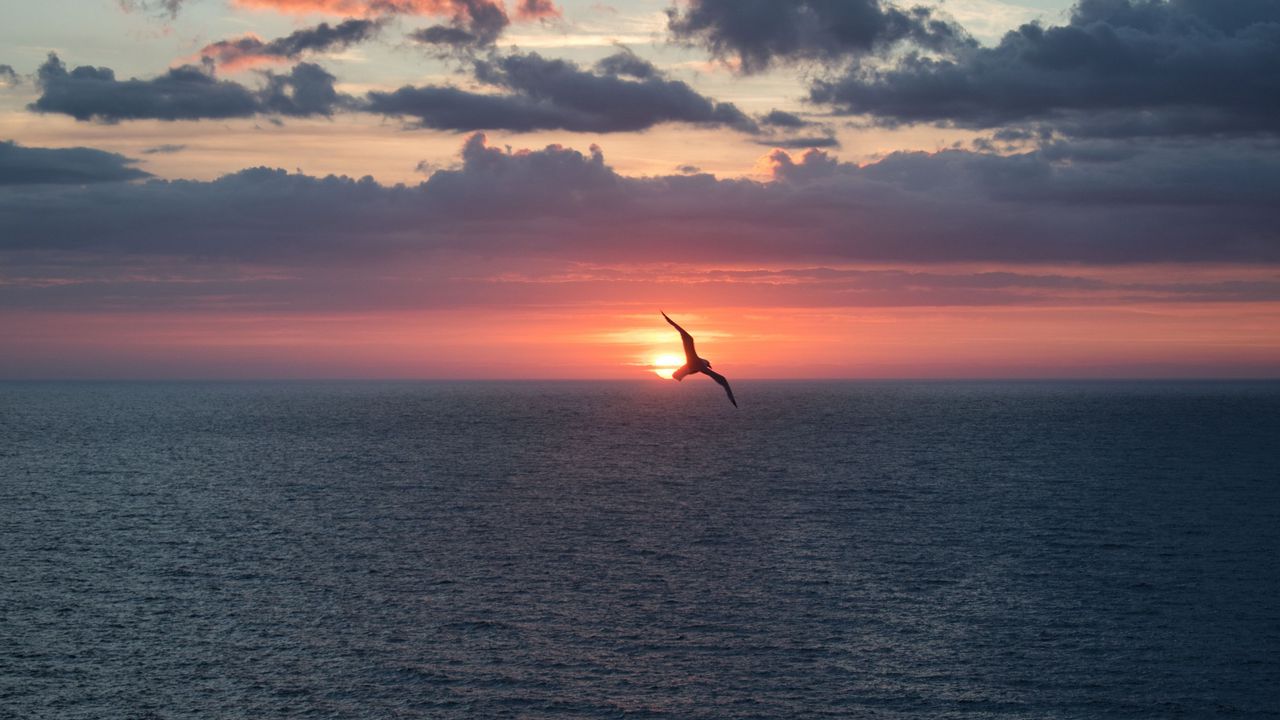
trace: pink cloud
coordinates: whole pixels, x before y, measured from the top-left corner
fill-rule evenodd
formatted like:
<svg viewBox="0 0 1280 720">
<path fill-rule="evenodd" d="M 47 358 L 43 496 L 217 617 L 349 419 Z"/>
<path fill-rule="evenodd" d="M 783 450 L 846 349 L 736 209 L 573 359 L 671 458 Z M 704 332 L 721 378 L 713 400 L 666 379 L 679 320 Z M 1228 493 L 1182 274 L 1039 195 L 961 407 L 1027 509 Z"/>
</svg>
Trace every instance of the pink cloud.
<svg viewBox="0 0 1280 720">
<path fill-rule="evenodd" d="M 559 18 L 562 14 L 561 9 L 549 0 L 518 0 L 516 10 L 516 18 L 523 20 L 533 20 L 553 18 Z"/>
<path fill-rule="evenodd" d="M 364 17 L 389 14 L 428 15 L 450 15 L 465 11 L 466 4 L 457 0 L 233 0 L 234 5 L 248 9 L 273 11 L 294 14 L 323 14 L 348 17 Z"/>
<path fill-rule="evenodd" d="M 242 36 L 210 43 L 204 47 L 194 56 L 184 60 L 183 64 L 195 63 L 204 58 L 209 58 L 224 70 L 233 71 L 268 65 L 278 65 L 286 63 L 288 59 L 280 56 L 255 52 L 253 48 L 262 46 L 266 43 L 255 33 L 247 33 Z"/>
<path fill-rule="evenodd" d="M 393 14 L 427 16 L 471 17 L 479 10 L 497 10 L 506 15 L 504 3 L 499 0 L 385 0 L 233 0 L 233 4 L 242 8 L 294 14 L 320 14 L 347 17 L 367 17 Z M 561 16 L 561 10 L 550 0 L 517 0 L 516 17 L 521 20 L 535 20 Z"/>
</svg>

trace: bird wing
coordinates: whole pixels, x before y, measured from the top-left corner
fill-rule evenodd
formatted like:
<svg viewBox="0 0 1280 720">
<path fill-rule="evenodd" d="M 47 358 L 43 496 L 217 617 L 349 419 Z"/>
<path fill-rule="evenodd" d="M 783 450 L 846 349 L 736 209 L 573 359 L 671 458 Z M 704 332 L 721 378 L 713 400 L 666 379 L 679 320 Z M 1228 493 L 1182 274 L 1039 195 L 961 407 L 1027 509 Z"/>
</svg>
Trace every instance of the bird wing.
<svg viewBox="0 0 1280 720">
<path fill-rule="evenodd" d="M 708 368 L 705 368 L 701 371 L 709 376 L 724 388 L 730 401 L 736 408 L 737 404 L 729 384 L 726 378 L 718 373 Z"/>
<path fill-rule="evenodd" d="M 696 361 L 698 357 L 696 353 L 693 338 L 680 326 L 663 313 L 661 313 L 668 323 L 677 329 L 681 336 L 686 357 L 687 364 L 692 367 L 699 365 Z"/>
</svg>

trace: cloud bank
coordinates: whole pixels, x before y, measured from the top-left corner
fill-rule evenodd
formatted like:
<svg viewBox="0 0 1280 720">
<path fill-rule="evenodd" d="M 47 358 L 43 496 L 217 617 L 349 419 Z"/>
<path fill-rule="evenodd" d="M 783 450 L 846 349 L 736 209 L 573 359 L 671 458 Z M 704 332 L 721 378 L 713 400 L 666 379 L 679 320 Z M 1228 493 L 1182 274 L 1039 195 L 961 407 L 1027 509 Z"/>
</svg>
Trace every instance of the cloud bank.
<svg viewBox="0 0 1280 720">
<path fill-rule="evenodd" d="M 101 185 L 71 193 L 16 187 L 0 197 L 0 221 L 7 229 L 0 252 L 45 250 L 152 254 L 301 263 L 381 257 L 403 251 L 535 254 L 592 262 L 664 260 L 761 262 L 852 261 L 1048 263 L 1069 262 L 1100 264 L 1191 262 L 1270 264 L 1280 262 L 1280 163 L 1246 142 L 1209 151 L 1171 145 L 1111 156 L 1095 147 L 1066 145 L 1010 156 L 955 150 L 932 153 L 896 153 L 868 165 L 847 164 L 819 149 L 796 156 L 777 150 L 767 158 L 772 180 L 718 179 L 702 173 L 633 178 L 615 173 L 597 147 L 585 153 L 555 145 L 538 150 L 509 151 L 493 147 L 478 133 L 464 143 L 458 168 L 439 170 L 418 186 L 383 186 L 368 178 L 314 177 L 263 168 L 248 169 L 211 182 L 173 181 Z M 128 176 L 127 160 L 101 152 L 92 160 Z"/>
<path fill-rule="evenodd" d="M 888 68 L 855 65 L 846 76 L 815 82 L 809 100 L 849 113 L 868 114 L 887 124 L 931 122 L 983 129 L 1038 121 L 1071 136 L 1108 137 L 1255 134 L 1280 133 L 1280 3 L 1257 0 L 1224 3 L 1208 0 L 1080 0 L 1066 25 L 1045 27 L 1032 22 L 1008 33 L 996 47 L 962 46 L 942 57 L 913 53 Z"/>
</svg>

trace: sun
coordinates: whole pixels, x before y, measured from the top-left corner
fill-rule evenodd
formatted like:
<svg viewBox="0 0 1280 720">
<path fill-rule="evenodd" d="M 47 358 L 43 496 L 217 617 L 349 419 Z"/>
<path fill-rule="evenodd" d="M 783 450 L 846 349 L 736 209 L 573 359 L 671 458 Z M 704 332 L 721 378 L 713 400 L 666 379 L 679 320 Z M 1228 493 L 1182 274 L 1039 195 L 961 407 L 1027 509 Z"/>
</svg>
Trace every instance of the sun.
<svg viewBox="0 0 1280 720">
<path fill-rule="evenodd" d="M 671 379 L 674 372 L 676 370 L 684 364 L 684 358 L 673 354 L 660 354 L 654 356 L 650 363 L 650 369 L 660 377 L 667 379 Z"/>
</svg>

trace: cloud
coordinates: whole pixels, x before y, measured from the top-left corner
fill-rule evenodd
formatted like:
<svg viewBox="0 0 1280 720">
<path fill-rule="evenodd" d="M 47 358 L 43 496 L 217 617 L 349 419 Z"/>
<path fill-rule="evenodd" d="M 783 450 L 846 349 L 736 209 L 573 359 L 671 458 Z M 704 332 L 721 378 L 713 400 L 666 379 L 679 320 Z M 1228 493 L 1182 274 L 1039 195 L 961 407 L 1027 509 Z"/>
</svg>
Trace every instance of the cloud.
<svg viewBox="0 0 1280 720">
<path fill-rule="evenodd" d="M 812 61 L 835 62 L 882 51 L 904 42 L 935 50 L 947 49 L 974 44 L 959 26 L 936 16 L 933 10 L 921 6 L 905 10 L 879 0 L 847 0 L 840 2 L 825 0 L 790 0 L 786 2 L 744 2 L 740 0 L 690 0 L 684 8 L 670 9 L 668 27 L 676 39 L 706 47 L 714 56 L 731 59 L 743 73 L 759 72 L 778 62 Z"/>
<path fill-rule="evenodd" d="M 288 75 L 266 74 L 266 85 L 258 94 L 260 113 L 298 117 L 329 116 L 348 101 L 334 89 L 335 77 L 316 64 L 298 63 Z"/>
<path fill-rule="evenodd" d="M 1079 137 L 1114 137 L 1243 134 L 1276 134 L 1280 123 L 1280 4 L 1258 0 L 1228 3 L 1198 0 L 1081 0 L 1066 25 L 1045 27 L 1033 22 L 1007 34 L 996 47 L 961 47 L 950 56 L 934 57 L 912 54 L 886 69 L 858 65 L 842 78 L 820 80 L 812 87 L 810 99 L 848 113 L 868 114 L 887 124 L 929 122 L 980 128 L 1040 122 L 1062 133 Z"/>
<path fill-rule="evenodd" d="M 394 15 L 446 17 L 449 23 L 420 29 L 409 35 L 418 42 L 455 48 L 490 46 L 512 21 L 502 0 L 234 0 L 235 5 L 248 8 L 298 14 L 326 14 L 346 17 L 373 18 Z M 560 16 L 560 9 L 549 0 L 519 0 L 516 6 L 516 19 L 523 21 L 536 21 Z"/>
<path fill-rule="evenodd" d="M 531 52 L 477 61 L 474 67 L 477 80 L 505 92 L 492 94 L 475 93 L 448 86 L 403 87 L 393 92 L 369 92 L 365 109 L 373 113 L 412 119 L 418 126 L 450 130 L 499 129 L 522 131 L 549 129 L 602 133 L 643 130 L 662 123 L 675 122 L 728 127 L 745 132 L 757 132 L 756 123 L 730 103 L 719 103 L 702 96 L 686 84 L 651 73 L 641 78 L 628 79 L 623 73 L 642 72 L 635 60 L 626 56 L 603 59 L 596 72 L 586 71 L 570 61 L 546 58 Z"/>
<path fill-rule="evenodd" d="M 949 203 L 1005 203 L 1008 210 L 1035 206 L 1048 214 L 1068 209 L 1082 218 L 1108 209 L 1145 210 L 1156 223 L 1163 213 L 1171 217 L 1193 207 L 1237 208 L 1243 214 L 1267 209 L 1268 197 L 1280 191 L 1280 159 L 1275 146 L 1240 143 L 1206 146 L 1179 142 L 1139 149 L 1124 143 L 1094 142 L 1057 142 L 1031 152 L 1007 155 L 951 150 L 934 153 L 897 151 L 874 163 L 863 166 L 840 162 L 826 152 L 811 149 L 798 160 L 780 151 L 770 155 L 773 177 L 785 182 L 841 185 L 856 182 L 890 183 Z M 1121 230 L 1106 227 L 1108 234 Z"/>
<path fill-rule="evenodd" d="M 790 149 L 821 148 L 840 148 L 840 142 L 835 136 L 834 130 L 824 124 L 806 120 L 795 114 L 775 109 L 759 118 L 760 124 L 767 129 L 764 135 L 756 140 L 757 144 L 770 147 Z M 805 136 L 797 135 L 785 136 L 786 133 L 792 133 L 806 128 L 819 132 L 822 134 Z M 784 136 L 778 136 L 780 131 Z"/>
<path fill-rule="evenodd" d="M 791 129 L 797 129 L 811 124 L 795 114 L 776 109 L 774 109 L 761 118 L 761 122 L 767 125 Z"/>
<path fill-rule="evenodd" d="M 658 68 L 629 49 L 624 48 L 619 51 L 598 61 L 595 66 L 596 71 L 603 75 L 632 77 L 637 79 L 644 80 L 661 77 L 662 73 Z"/>
<path fill-rule="evenodd" d="M 322 14 L 364 17 L 384 15 L 452 16 L 463 15 L 476 16 L 491 13 L 494 7 L 505 16 L 506 10 L 502 0 L 232 0 L 233 4 L 240 7 L 296 14 Z M 560 9 L 550 0 L 518 0 L 516 10 L 517 18 L 533 20 L 560 16 Z"/>
<path fill-rule="evenodd" d="M 517 0 L 516 16 L 523 20 L 535 20 L 561 17 L 562 11 L 550 0 Z"/>
<path fill-rule="evenodd" d="M 119 81 L 110 68 L 81 66 L 69 71 L 57 55 L 52 53 L 38 71 L 37 83 L 42 95 L 28 108 L 36 112 L 67 114 L 81 121 L 96 120 L 106 122 L 142 119 L 181 120 L 234 118 L 265 114 L 295 116 L 330 115 L 346 101 L 333 90 L 335 78 L 317 65 L 301 62 L 286 75 L 264 72 L 265 86 L 255 90 L 231 81 L 217 79 L 210 69 L 188 65 L 168 70 L 165 74 L 148 80 L 132 79 Z"/>
<path fill-rule="evenodd" d="M 134 161 L 121 155 L 85 147 L 63 148 L 57 149 L 19 146 L 12 141 L 0 141 L 0 186 L 23 185 L 77 185 L 134 180 L 150 177 L 149 173 L 133 167 Z"/>
<path fill-rule="evenodd" d="M 409 38 L 425 45 L 442 46 L 453 48 L 477 48 L 491 44 L 497 35 L 481 34 L 461 27 L 446 25 L 436 25 L 412 31 L 408 34 Z"/>
<path fill-rule="evenodd" d="M 126 12 L 146 12 L 168 17 L 170 19 L 176 18 L 185 0 L 118 0 L 120 8 Z"/>
<path fill-rule="evenodd" d="M 188 147 L 184 144 L 163 144 L 151 147 L 142 150 L 142 154 L 171 154 L 181 152 Z"/>
<path fill-rule="evenodd" d="M 381 27 L 379 22 L 365 19 L 350 19 L 333 26 L 325 23 L 295 31 L 287 36 L 268 41 L 250 35 L 230 40 L 223 40 L 204 46 L 199 54 L 203 57 L 212 59 L 221 66 L 229 68 L 240 68 L 265 63 L 297 59 L 304 54 L 341 49 L 373 37 Z"/>
<path fill-rule="evenodd" d="M 264 10 L 295 14 L 324 14 L 348 17 L 365 17 L 387 15 L 452 15 L 460 11 L 465 12 L 466 6 L 476 4 L 493 5 L 489 0 L 232 0 L 233 5 L 249 9 Z"/>
<path fill-rule="evenodd" d="M 432 45 L 442 45 L 458 48 L 468 47 L 477 48 L 492 45 L 510 23 L 509 18 L 502 4 L 481 0 L 470 0 L 466 2 L 458 2 L 449 25 L 436 25 L 410 33 L 409 37 L 421 43 Z"/>
<path fill-rule="evenodd" d="M 840 141 L 832 135 L 825 135 L 821 136 L 777 138 L 756 140 L 757 144 L 765 146 L 787 149 L 828 148 L 840 148 Z"/>
<path fill-rule="evenodd" d="M 458 0 L 449 14 L 453 16 L 448 24 L 431 26 L 410 33 L 408 37 L 424 44 L 445 47 L 456 50 L 472 50 L 491 46 L 511 22 L 503 3 L 487 0 Z M 559 16 L 560 10 L 547 0 L 521 0 L 517 7 L 517 20 L 530 21 Z"/>
<path fill-rule="evenodd" d="M 229 81 L 219 81 L 203 69 L 193 66 L 174 68 L 154 79 L 117 81 L 111 68 L 82 66 L 69 71 L 58 57 L 53 53 L 37 72 L 37 82 L 42 94 L 29 108 L 36 111 L 66 114 L 81 120 L 97 119 L 112 122 L 125 119 L 156 118 L 171 120 L 182 119 L 242 117 L 257 113 L 258 103 L 254 93 L 243 86 Z"/>
<path fill-rule="evenodd" d="M 10 65 L 4 64 L 0 64 L 0 87 L 13 86 L 18 84 L 20 80 L 18 75 Z"/>
</svg>

